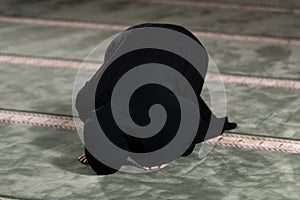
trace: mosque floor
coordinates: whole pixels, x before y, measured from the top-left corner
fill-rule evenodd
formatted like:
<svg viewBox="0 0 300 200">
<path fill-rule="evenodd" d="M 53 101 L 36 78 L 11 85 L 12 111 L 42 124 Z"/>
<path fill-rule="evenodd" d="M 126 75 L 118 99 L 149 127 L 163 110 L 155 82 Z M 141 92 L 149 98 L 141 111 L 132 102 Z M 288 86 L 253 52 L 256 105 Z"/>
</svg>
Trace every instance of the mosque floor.
<svg viewBox="0 0 300 200">
<path fill-rule="evenodd" d="M 0 199 L 101 199 L 105 200 L 122 199 L 198 199 L 212 200 L 221 199 L 227 200 L 240 199 L 300 199 L 300 67 L 300 36 L 299 26 L 300 4 L 297 0 L 242 1 L 233 0 L 193 1 L 173 0 L 150 1 L 136 0 L 101 1 L 93 0 L 83 1 L 59 0 L 47 1 L 1 0 L 0 15 L 0 76 L 1 80 L 0 117 Z M 98 43 L 129 26 L 144 22 L 160 22 L 180 24 L 192 31 L 203 42 L 222 74 L 225 86 L 227 99 L 227 114 L 231 120 L 237 122 L 239 127 L 219 138 L 207 142 L 215 145 L 211 152 L 201 160 L 198 155 L 201 145 L 190 156 L 178 159 L 164 169 L 148 173 L 138 174 L 121 172 L 108 176 L 96 176 L 90 168 L 79 163 L 77 159 L 83 150 L 72 119 L 72 96 L 74 80 L 81 62 Z M 201 95 L 209 102 L 209 92 L 205 89 Z"/>
</svg>

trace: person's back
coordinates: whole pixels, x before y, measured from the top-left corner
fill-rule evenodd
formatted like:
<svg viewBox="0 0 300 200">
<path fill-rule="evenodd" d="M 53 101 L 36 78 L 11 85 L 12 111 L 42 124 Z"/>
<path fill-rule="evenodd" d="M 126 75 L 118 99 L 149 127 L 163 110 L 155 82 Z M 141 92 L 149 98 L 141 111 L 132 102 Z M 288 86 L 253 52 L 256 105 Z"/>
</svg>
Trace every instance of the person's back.
<svg viewBox="0 0 300 200">
<path fill-rule="evenodd" d="M 224 129 L 231 129 L 236 127 L 236 124 L 229 124 L 227 118 L 218 119 L 214 116 L 208 107 L 201 98 L 200 95 L 204 82 L 205 75 L 207 71 L 207 64 L 201 69 L 204 74 L 199 76 L 197 70 L 191 67 L 188 61 L 179 57 L 174 57 L 172 52 L 164 51 L 153 49 L 147 49 L 147 53 L 132 54 L 109 71 L 111 72 L 106 76 L 102 74 L 98 71 L 92 78 L 80 91 L 77 96 L 76 105 L 80 118 L 85 124 L 84 135 L 89 134 L 90 131 L 94 131 L 98 121 L 101 123 L 101 128 L 109 132 L 107 135 L 112 142 L 119 147 L 129 152 L 128 156 L 135 154 L 137 161 L 141 166 L 148 167 L 165 164 L 163 161 L 172 161 L 175 157 L 161 159 L 171 155 L 161 153 L 160 157 L 143 158 L 143 153 L 153 152 L 162 148 L 171 142 L 175 135 L 181 121 L 181 112 L 179 103 L 176 97 L 181 96 L 187 104 L 199 104 L 200 116 L 199 127 L 194 139 L 190 142 L 189 146 L 179 147 L 178 152 L 183 152 L 176 156 L 177 157 L 190 155 L 194 149 L 196 144 L 203 141 L 207 133 L 211 120 L 221 120 L 224 125 L 216 135 L 221 135 Z M 111 112 L 111 97 L 115 84 L 128 69 L 125 67 L 132 66 L 138 66 L 144 63 L 158 63 L 173 67 L 188 80 L 197 95 L 197 103 L 183 95 L 185 92 L 181 86 L 181 82 L 176 77 L 165 73 L 153 74 L 164 81 L 171 89 L 166 88 L 156 84 L 148 84 L 138 89 L 131 98 L 129 108 L 131 120 L 140 127 L 147 126 L 151 121 L 149 114 L 150 107 L 156 104 L 163 106 L 167 114 L 167 119 L 162 129 L 155 135 L 145 138 L 136 137 L 128 134 L 124 134 L 120 129 L 130 131 L 134 129 L 126 123 L 116 124 L 115 120 L 109 120 L 113 117 Z M 202 49 L 206 52 L 204 47 L 200 42 L 191 32 L 180 26 L 169 24 L 141 24 L 128 29 L 117 37 L 111 44 L 106 52 L 104 60 L 108 62 L 111 56 L 115 54 L 121 47 L 129 36 L 131 31 L 142 28 L 152 27 L 156 27 L 174 30 L 186 35 L 196 41 Z M 86 147 L 85 152 L 87 161 L 96 172 L 98 174 L 110 174 L 119 170 L 112 168 L 102 163 L 93 156 Z M 127 157 L 116 161 L 120 167 L 125 163 L 127 158 Z M 121 109 L 114 115 L 122 116 L 124 111 Z M 122 94 L 117 101 L 122 105 L 126 100 L 122 102 Z M 129 79 L 134 80 L 136 75 L 133 73 Z M 102 85 L 98 84 L 100 74 L 101 75 Z M 97 115 L 90 116 L 94 109 Z M 177 94 L 172 93 L 172 89 L 176 89 Z M 205 52 L 204 57 L 208 57 Z M 136 156 L 140 153 L 141 157 Z M 198 105 L 195 105 L 196 110 Z"/>
</svg>

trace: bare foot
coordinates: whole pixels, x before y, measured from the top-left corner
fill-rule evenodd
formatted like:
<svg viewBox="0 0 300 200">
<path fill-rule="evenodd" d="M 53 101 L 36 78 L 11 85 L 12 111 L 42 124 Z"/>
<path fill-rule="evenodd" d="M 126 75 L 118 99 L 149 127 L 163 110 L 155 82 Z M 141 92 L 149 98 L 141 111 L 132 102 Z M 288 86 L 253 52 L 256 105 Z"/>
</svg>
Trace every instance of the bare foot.
<svg viewBox="0 0 300 200">
<path fill-rule="evenodd" d="M 82 155 L 78 157 L 78 161 L 79 160 L 81 164 L 86 165 L 88 165 L 88 161 L 85 155 L 86 154 L 82 154 Z"/>
<path fill-rule="evenodd" d="M 169 165 L 171 163 L 166 163 L 168 164 L 164 164 L 159 166 L 147 167 L 143 167 L 143 169 L 147 171 L 152 170 L 158 169 L 162 169 Z"/>
</svg>

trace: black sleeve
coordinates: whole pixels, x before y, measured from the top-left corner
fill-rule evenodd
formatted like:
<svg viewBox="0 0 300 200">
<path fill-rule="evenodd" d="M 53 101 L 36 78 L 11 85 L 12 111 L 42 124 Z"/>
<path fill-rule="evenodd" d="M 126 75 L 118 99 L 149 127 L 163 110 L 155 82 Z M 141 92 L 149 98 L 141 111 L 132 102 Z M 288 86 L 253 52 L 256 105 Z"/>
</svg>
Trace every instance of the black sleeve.
<svg viewBox="0 0 300 200">
<path fill-rule="evenodd" d="M 103 86 L 96 90 L 96 89 L 98 85 L 97 76 L 96 78 L 97 72 L 94 77 L 89 81 L 81 88 L 76 97 L 75 104 L 75 108 L 77 109 L 79 117 L 84 123 L 90 115 L 93 110 L 98 109 L 98 108 L 95 108 L 95 101 L 97 101 L 97 103 L 98 107 L 105 104 L 108 101 L 109 97 L 109 93 L 107 89 L 107 87 Z"/>
<path fill-rule="evenodd" d="M 184 153 L 181 157 L 185 157 L 188 156 L 193 152 L 195 148 L 195 144 L 193 142 L 190 146 Z"/>
<path fill-rule="evenodd" d="M 76 97 L 75 106 L 78 112 L 79 118 L 84 122 L 90 115 L 93 109 L 93 105 L 91 99 L 91 94 L 89 94 L 89 90 L 87 84 L 88 86 L 88 81 L 83 88 L 81 88 Z"/>
</svg>

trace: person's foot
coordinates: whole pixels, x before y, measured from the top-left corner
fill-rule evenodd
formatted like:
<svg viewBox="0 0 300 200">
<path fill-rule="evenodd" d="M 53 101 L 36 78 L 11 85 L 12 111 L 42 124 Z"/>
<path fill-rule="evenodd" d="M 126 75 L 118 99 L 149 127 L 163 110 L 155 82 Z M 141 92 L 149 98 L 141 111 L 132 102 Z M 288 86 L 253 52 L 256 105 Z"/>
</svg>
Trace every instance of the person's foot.
<svg viewBox="0 0 300 200">
<path fill-rule="evenodd" d="M 82 154 L 82 155 L 78 157 L 79 162 L 84 165 L 88 165 L 88 161 L 85 155 L 86 154 Z"/>
<path fill-rule="evenodd" d="M 144 170 L 147 171 L 159 169 L 162 169 L 169 165 L 171 163 L 166 163 L 168 164 L 163 164 L 159 166 L 147 167 L 143 167 Z"/>
<path fill-rule="evenodd" d="M 231 130 L 236 128 L 237 126 L 237 124 L 233 122 L 229 122 L 228 117 L 225 117 L 225 121 L 223 131 L 226 130 Z"/>
</svg>

